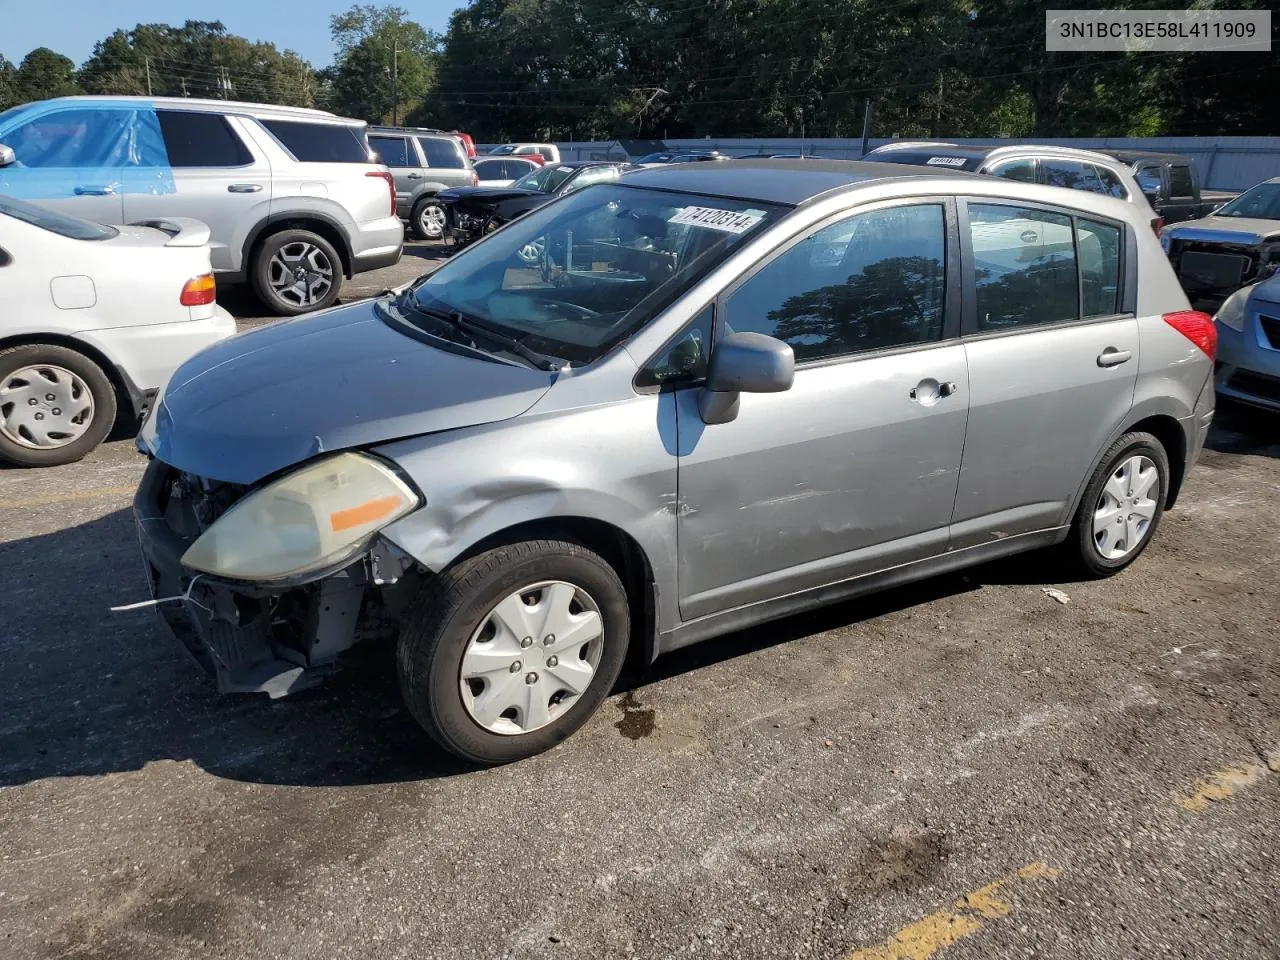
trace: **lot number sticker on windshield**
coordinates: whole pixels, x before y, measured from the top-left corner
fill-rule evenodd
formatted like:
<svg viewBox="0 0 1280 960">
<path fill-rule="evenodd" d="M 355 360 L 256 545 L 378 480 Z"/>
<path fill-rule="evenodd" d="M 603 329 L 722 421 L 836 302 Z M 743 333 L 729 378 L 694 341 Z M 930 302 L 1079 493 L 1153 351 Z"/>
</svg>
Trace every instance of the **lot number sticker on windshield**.
<svg viewBox="0 0 1280 960">
<path fill-rule="evenodd" d="M 964 158 L 958 157 L 932 157 L 926 160 L 926 165 L 933 165 L 951 167 L 962 167 L 966 162 Z"/>
<path fill-rule="evenodd" d="M 677 211 L 667 222 L 675 224 L 684 224 L 737 234 L 745 233 L 764 218 L 764 212 L 752 210 L 741 212 L 698 206 L 688 206 Z"/>
</svg>

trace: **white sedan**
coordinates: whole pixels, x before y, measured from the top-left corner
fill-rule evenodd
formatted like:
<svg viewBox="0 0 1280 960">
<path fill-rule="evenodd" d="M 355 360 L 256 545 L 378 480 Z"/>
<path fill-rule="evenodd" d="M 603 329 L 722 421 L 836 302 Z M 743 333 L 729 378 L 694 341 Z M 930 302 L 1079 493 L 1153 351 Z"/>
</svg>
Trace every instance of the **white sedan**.
<svg viewBox="0 0 1280 960">
<path fill-rule="evenodd" d="M 516 180 L 533 170 L 538 169 L 539 164 L 531 160 L 515 157 L 502 157 L 498 158 L 483 158 L 473 161 L 473 167 L 478 179 L 477 187 L 506 187 Z"/>
<path fill-rule="evenodd" d="M 216 304 L 206 224 L 182 218 L 122 227 L 106 226 L 62 215 L 22 201 L 0 195 L 0 460 L 28 468 L 68 463 L 84 457 L 108 436 L 122 410 L 130 425 L 137 422 L 149 400 L 180 364 L 202 349 L 236 333 L 234 319 Z"/>
</svg>

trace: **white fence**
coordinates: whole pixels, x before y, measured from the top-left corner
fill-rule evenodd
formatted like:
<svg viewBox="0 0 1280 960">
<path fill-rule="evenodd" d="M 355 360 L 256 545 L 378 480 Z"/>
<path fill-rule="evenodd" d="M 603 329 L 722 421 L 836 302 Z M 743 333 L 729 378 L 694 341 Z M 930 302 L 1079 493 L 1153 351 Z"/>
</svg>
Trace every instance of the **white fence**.
<svg viewBox="0 0 1280 960">
<path fill-rule="evenodd" d="M 949 142 L 972 145 L 997 145 L 1018 142 L 1031 142 L 1085 148 L 1141 149 L 1178 154 L 1194 159 L 1206 188 L 1222 190 L 1243 190 L 1263 180 L 1280 176 L 1280 137 L 1188 137 L 1184 138 L 1082 138 L 1015 141 L 996 139 L 960 139 Z M 797 153 L 833 159 L 858 159 L 861 154 L 861 139 L 744 138 L 738 139 L 707 138 L 694 140 L 676 139 L 663 141 L 670 147 L 716 149 L 730 155 L 761 153 Z M 626 159 L 626 154 L 617 141 L 558 143 L 563 159 Z M 874 147 L 890 141 L 873 137 L 869 143 Z"/>
</svg>

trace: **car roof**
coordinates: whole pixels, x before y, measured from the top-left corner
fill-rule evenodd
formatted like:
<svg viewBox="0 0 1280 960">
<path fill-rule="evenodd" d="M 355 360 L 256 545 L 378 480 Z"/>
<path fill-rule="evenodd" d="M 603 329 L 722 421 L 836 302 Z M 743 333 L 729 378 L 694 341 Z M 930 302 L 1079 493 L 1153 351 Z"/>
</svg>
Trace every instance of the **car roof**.
<svg viewBox="0 0 1280 960">
<path fill-rule="evenodd" d="M 1128 149 L 1097 148 L 1096 152 L 1104 154 L 1122 162 L 1131 163 L 1143 160 L 1151 160 L 1177 162 L 1185 163 L 1189 162 L 1189 158 L 1181 155 L 1163 152 Z"/>
<path fill-rule="evenodd" d="M 990 145 L 962 145 L 938 141 L 902 141 L 887 143 L 869 152 L 868 157 L 890 153 L 914 153 L 920 156 L 944 156 L 960 158 L 967 160 L 983 160 L 997 155 L 1010 157 L 1029 156 L 1084 160 L 1095 162 L 1114 160 L 1126 162 L 1111 151 L 1086 149 L 1048 144 L 1026 143 L 1013 143 Z"/>
<path fill-rule="evenodd" d="M 609 160 L 573 160 L 556 162 L 552 165 L 556 167 L 581 168 L 595 166 L 604 166 L 609 165 L 622 166 L 627 165 L 627 161 Z M 514 159 L 522 159 L 518 157 Z"/>
<path fill-rule="evenodd" d="M 693 164 L 643 168 L 627 174 L 623 181 L 628 185 L 790 205 L 798 205 L 821 194 L 867 181 L 889 179 L 927 179 L 937 177 L 957 177 L 967 180 L 984 180 L 989 179 L 948 169 L 861 161 L 811 159 L 763 159 L 745 158 L 730 164 Z"/>
<path fill-rule="evenodd" d="M 336 114 L 318 109 L 229 100 L 194 98 L 111 95 L 107 96 L 81 95 L 55 98 L 45 102 L 119 103 L 123 101 L 134 101 L 158 107 L 167 107 L 192 111 L 236 114 L 267 115 L 285 118 L 337 121 L 364 126 L 364 121 L 341 117 Z"/>
</svg>

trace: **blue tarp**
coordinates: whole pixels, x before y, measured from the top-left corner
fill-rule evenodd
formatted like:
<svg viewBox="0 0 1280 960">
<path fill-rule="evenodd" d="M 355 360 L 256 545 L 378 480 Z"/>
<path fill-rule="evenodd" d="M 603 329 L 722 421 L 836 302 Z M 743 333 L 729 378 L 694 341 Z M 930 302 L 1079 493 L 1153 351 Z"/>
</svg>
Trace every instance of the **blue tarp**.
<svg viewBox="0 0 1280 960">
<path fill-rule="evenodd" d="M 177 192 L 155 108 L 148 100 L 48 100 L 6 112 L 0 120 L 0 142 L 15 150 L 16 162 L 0 169 L 0 193 L 31 200 L 68 198 L 90 190 L 109 188 L 110 193 L 159 195 Z"/>
</svg>

